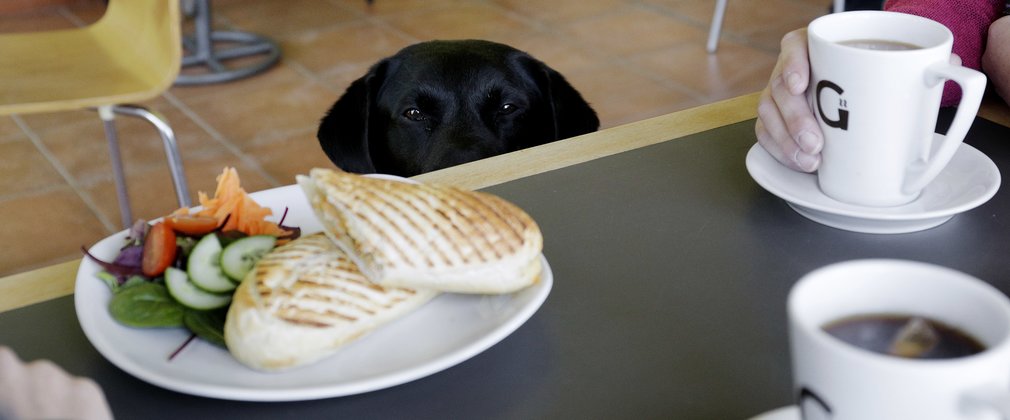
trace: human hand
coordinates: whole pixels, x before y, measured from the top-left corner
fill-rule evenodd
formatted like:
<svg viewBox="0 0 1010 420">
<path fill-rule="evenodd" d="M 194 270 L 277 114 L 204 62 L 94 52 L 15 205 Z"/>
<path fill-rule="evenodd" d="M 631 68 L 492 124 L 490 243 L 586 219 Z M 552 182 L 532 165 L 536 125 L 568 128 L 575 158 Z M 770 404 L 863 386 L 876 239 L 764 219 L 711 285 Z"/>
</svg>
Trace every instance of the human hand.
<svg viewBox="0 0 1010 420">
<path fill-rule="evenodd" d="M 44 360 L 24 363 L 8 348 L 0 346 L 0 413 L 11 416 L 16 419 L 54 418 L 67 419 L 112 419 L 112 415 L 102 392 L 98 385 L 90 379 L 72 376 L 50 361 Z"/>
<path fill-rule="evenodd" d="M 758 106 L 758 118 L 755 129 L 758 142 L 777 160 L 789 168 L 804 172 L 814 172 L 821 162 L 820 152 L 823 146 L 823 136 L 807 100 L 805 93 L 809 83 L 810 69 L 807 46 L 807 34 L 804 28 L 787 33 L 782 39 L 780 55 L 771 75 L 768 86 L 762 91 Z"/>
</svg>

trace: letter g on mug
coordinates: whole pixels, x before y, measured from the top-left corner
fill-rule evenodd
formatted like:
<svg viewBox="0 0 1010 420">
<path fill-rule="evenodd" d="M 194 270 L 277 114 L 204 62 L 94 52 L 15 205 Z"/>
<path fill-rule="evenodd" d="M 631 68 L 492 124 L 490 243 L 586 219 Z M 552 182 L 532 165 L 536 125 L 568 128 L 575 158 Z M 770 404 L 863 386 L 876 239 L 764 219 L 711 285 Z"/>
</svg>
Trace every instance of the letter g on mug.
<svg viewBox="0 0 1010 420">
<path fill-rule="evenodd" d="M 846 108 L 847 104 L 845 99 L 840 96 L 845 92 L 839 85 L 827 80 L 820 80 L 816 86 L 816 102 L 819 115 L 823 123 L 829 127 L 836 128 L 843 130 L 848 130 L 848 122 L 849 112 Z M 837 119 L 832 119 L 825 114 L 824 109 L 822 93 L 824 89 L 828 89 L 837 93 L 838 97 L 836 101 L 838 105 L 837 110 Z"/>
</svg>

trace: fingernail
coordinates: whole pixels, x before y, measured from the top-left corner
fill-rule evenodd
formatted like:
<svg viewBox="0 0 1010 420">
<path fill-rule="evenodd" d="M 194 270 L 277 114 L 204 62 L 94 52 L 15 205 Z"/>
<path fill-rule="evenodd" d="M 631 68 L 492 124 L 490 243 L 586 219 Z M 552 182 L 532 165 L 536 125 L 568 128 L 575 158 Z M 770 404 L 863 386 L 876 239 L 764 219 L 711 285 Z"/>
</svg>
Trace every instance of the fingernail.
<svg viewBox="0 0 1010 420">
<path fill-rule="evenodd" d="M 797 142 L 804 153 L 812 155 L 818 153 L 823 145 L 820 137 L 809 131 L 804 131 L 798 136 Z"/>
<path fill-rule="evenodd" d="M 801 93 L 803 89 L 803 86 L 801 86 L 801 80 L 799 74 L 792 72 L 786 75 L 786 82 L 788 86 L 791 93 L 796 94 Z"/>
<path fill-rule="evenodd" d="M 815 170 L 819 164 L 819 158 L 815 155 L 808 154 L 801 151 L 802 150 L 797 150 L 793 158 L 794 161 L 800 169 L 807 172 L 811 172 Z"/>
</svg>

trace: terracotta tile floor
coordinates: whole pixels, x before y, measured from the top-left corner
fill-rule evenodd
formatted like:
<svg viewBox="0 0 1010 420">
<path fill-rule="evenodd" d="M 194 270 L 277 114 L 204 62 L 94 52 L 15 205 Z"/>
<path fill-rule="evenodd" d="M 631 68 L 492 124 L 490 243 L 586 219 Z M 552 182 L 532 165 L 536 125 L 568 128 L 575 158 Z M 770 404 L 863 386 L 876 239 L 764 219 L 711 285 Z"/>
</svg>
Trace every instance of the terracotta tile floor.
<svg viewBox="0 0 1010 420">
<path fill-rule="evenodd" d="M 218 0 L 213 3 L 216 28 L 245 30 L 274 38 L 283 47 L 283 61 L 267 72 L 238 82 L 196 87 L 176 87 L 146 105 L 164 115 L 178 136 L 192 193 L 212 190 L 215 177 L 225 165 L 237 166 L 246 190 L 254 191 L 292 183 L 295 175 L 315 166 L 331 165 L 313 138 L 318 120 L 348 85 L 374 62 L 409 44 L 427 39 L 482 38 L 508 43 L 529 52 L 563 73 L 597 109 L 605 128 L 756 91 L 763 86 L 772 67 L 781 35 L 828 11 L 829 0 L 730 0 L 718 54 L 709 56 L 703 49 L 715 0 L 377 0 L 370 9 L 363 0 Z M 101 124 L 94 112 L 74 112 L 0 117 L 0 244 L 0 277 L 80 257 L 79 248 L 119 230 L 119 218 Z M 154 218 L 177 207 L 158 138 L 145 123 L 120 118 L 119 129 L 136 217 Z M 77 0 L 71 5 L 0 17 L 0 32 L 38 30 L 84 25 L 97 19 L 105 9 L 100 0 Z"/>
</svg>

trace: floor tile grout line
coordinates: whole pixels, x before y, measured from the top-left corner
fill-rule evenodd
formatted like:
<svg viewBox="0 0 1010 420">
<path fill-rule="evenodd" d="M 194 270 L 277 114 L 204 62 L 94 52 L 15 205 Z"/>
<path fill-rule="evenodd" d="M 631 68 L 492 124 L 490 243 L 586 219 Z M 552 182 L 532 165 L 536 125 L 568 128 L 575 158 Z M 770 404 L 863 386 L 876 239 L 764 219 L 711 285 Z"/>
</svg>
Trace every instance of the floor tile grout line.
<svg viewBox="0 0 1010 420">
<path fill-rule="evenodd" d="M 271 185 L 275 187 L 283 185 L 274 177 L 262 168 L 262 165 L 242 149 L 234 144 L 218 131 L 201 116 L 186 105 L 174 95 L 171 92 L 165 91 L 162 96 L 196 124 L 227 150 L 237 157 L 245 164 L 249 166 L 258 174 L 268 181 Z"/>
<path fill-rule="evenodd" d="M 77 27 L 83 27 L 88 26 L 86 22 L 70 10 L 65 6 L 62 6 L 58 8 L 58 13 L 62 16 L 70 21 L 74 25 Z"/>
<path fill-rule="evenodd" d="M 600 53 L 588 50 L 596 60 L 602 63 L 608 62 L 634 72 L 655 82 L 666 88 L 688 96 L 694 100 L 705 100 L 710 96 L 684 85 L 644 70 L 635 65 L 629 58 L 617 55 Z M 481 2 L 484 4 L 502 13 L 507 16 L 546 34 L 552 34 L 561 38 L 570 43 L 574 41 L 571 35 L 546 21 L 527 15 L 506 6 L 493 2 Z M 690 19 L 670 10 L 657 10 L 656 6 L 635 2 L 628 2 L 627 6 L 641 10 L 652 11 L 667 17 L 673 17 L 683 22 L 707 31 L 707 26 L 703 28 Z M 365 20 L 372 22 L 380 27 L 417 42 L 417 38 L 400 30 L 388 22 L 388 17 L 378 16 L 365 13 Z M 317 75 L 301 65 L 295 68 L 311 79 L 326 85 Z M 583 20 L 602 18 L 606 13 L 583 18 Z M 345 9 L 348 7 L 337 4 Z"/>
<path fill-rule="evenodd" d="M 18 115 L 12 115 L 12 118 L 29 139 L 35 147 L 58 173 L 90 210 L 99 220 L 108 233 L 113 233 L 117 231 L 116 225 L 107 218 L 94 201 L 93 197 L 85 191 L 83 189 L 51 151 L 46 147 L 37 133 L 29 127 L 25 121 Z"/>
<path fill-rule="evenodd" d="M 388 20 L 384 18 L 376 16 L 369 16 L 365 19 L 382 29 L 388 30 L 411 43 L 416 43 L 422 40 L 406 32 L 401 30 L 388 22 Z"/>
<path fill-rule="evenodd" d="M 81 258 L 81 250 L 75 250 L 72 252 L 62 255 L 51 256 L 47 259 L 28 264 L 26 264 L 10 269 L 6 267 L 0 268 L 0 277 L 30 271 L 73 260 Z"/>
<path fill-rule="evenodd" d="M 46 194 L 66 190 L 74 191 L 72 187 L 63 183 L 58 183 L 30 189 L 32 190 L 7 193 L 0 192 L 0 203 L 12 201 L 27 198 L 35 197 Z"/>
<path fill-rule="evenodd" d="M 366 19 L 372 15 L 372 13 L 353 8 L 345 4 L 331 0 L 327 0 L 327 2 L 337 8 L 342 10 L 346 12 L 355 14 L 355 18 L 351 20 L 354 20 L 364 18 Z"/>
<path fill-rule="evenodd" d="M 645 52 L 625 57 L 615 57 L 613 61 L 618 66 L 623 68 L 628 71 L 653 81 L 665 87 L 689 96 L 693 99 L 704 101 L 710 100 L 713 92 L 708 92 L 704 89 L 700 90 L 695 89 L 690 86 L 659 74 L 637 65 L 634 62 L 634 57 L 646 54 Z"/>
<path fill-rule="evenodd" d="M 661 76 L 645 70 L 635 65 L 629 57 L 624 57 L 618 54 L 602 53 L 591 50 L 587 50 L 598 62 L 614 64 L 624 69 L 640 75 L 659 84 L 664 87 L 686 95 L 695 100 L 703 100 L 707 96 L 702 93 Z M 531 16 L 526 15 L 512 9 L 496 3 L 491 4 L 512 17 L 547 33 L 562 38 L 568 43 L 578 41 L 572 35 L 554 25 Z M 624 5 L 642 10 L 654 10 L 649 5 L 638 2 L 628 2 Z M 664 16 L 670 17 L 677 15 L 678 20 L 686 22 L 692 21 L 678 14 L 667 11 L 658 13 Z M 586 20 L 601 19 L 615 12 L 611 12 L 585 17 L 578 20 Z"/>
<path fill-rule="evenodd" d="M 490 7 L 495 8 L 510 18 L 528 25 L 539 31 L 547 33 L 551 33 L 553 28 L 550 23 L 522 13 L 510 7 L 507 7 L 496 2 L 484 3 Z"/>
<path fill-rule="evenodd" d="M 312 82 L 321 86 L 337 95 L 344 93 L 338 89 L 340 88 L 332 86 L 316 73 L 308 69 L 301 63 L 293 59 L 286 59 L 283 64 L 288 66 L 294 70 L 298 74 Z"/>
</svg>

